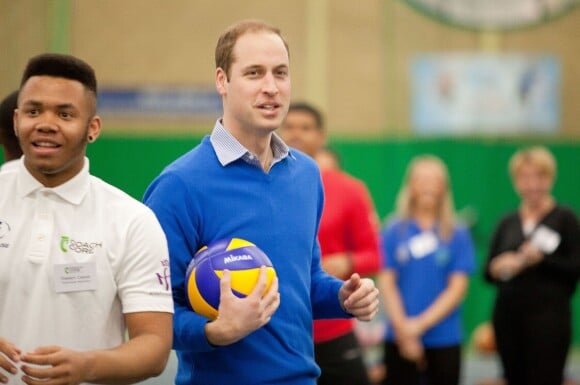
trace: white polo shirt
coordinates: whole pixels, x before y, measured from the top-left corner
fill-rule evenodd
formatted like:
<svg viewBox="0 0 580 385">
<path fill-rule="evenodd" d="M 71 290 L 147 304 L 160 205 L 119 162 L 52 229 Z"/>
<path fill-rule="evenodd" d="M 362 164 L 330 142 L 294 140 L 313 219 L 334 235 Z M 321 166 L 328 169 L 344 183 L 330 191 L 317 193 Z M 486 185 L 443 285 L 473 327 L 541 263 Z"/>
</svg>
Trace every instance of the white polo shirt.
<svg viewBox="0 0 580 385">
<path fill-rule="evenodd" d="M 55 188 L 45 188 L 27 171 L 21 159 L 17 171 L 0 173 L 0 334 L 26 353 L 40 346 L 57 345 L 77 350 L 86 350 L 115 347 L 123 343 L 125 332 L 124 313 L 149 311 L 173 313 L 170 281 L 167 242 L 161 227 L 152 211 L 144 205 L 118 189 L 89 174 L 89 163 L 86 157 L 83 170 L 71 180 Z M 12 381 L 19 381 L 17 377 L 10 376 Z"/>
<path fill-rule="evenodd" d="M 10 161 L 5 162 L 1 165 L 0 166 L 0 172 L 6 172 L 16 170 L 18 167 L 19 159 L 15 159 Z"/>
</svg>

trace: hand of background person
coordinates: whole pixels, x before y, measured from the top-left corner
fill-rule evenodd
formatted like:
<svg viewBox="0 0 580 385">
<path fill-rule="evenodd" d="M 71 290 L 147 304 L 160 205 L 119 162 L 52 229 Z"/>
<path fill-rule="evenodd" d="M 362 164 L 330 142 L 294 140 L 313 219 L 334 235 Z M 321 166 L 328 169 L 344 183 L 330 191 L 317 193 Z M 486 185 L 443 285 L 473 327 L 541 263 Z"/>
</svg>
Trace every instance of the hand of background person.
<svg viewBox="0 0 580 385">
<path fill-rule="evenodd" d="M 21 359 L 22 363 L 21 369 L 24 374 L 23 380 L 26 384 L 33 385 L 43 384 L 47 382 L 58 384 L 76 385 L 88 381 L 86 376 L 90 373 L 91 367 L 89 353 L 70 350 L 59 346 L 38 347 L 35 351 L 22 355 Z"/>
<path fill-rule="evenodd" d="M 267 284 L 267 275 L 266 268 L 262 266 L 257 284 L 252 292 L 244 298 L 239 298 L 234 295 L 231 288 L 231 273 L 226 269 L 220 281 L 220 304 L 218 310 L 219 316 L 213 321 L 207 323 L 205 329 L 207 338 L 210 343 L 217 346 L 229 345 L 239 340 L 268 323 L 280 304 L 280 296 L 278 290 L 278 277 L 273 278 L 270 288 L 265 292 Z"/>
<path fill-rule="evenodd" d="M 525 261 L 526 265 L 534 265 L 542 261 L 544 255 L 540 249 L 532 244 L 530 241 L 525 241 L 520 247 L 519 252 L 525 257 Z"/>
<path fill-rule="evenodd" d="M 18 371 L 16 364 L 20 362 L 21 350 L 15 346 L 4 338 L 0 337 L 0 368 L 3 370 L 0 370 L 0 382 L 5 383 L 8 381 L 7 373 L 16 374 Z"/>
<path fill-rule="evenodd" d="M 500 254 L 491 261 L 490 266 L 490 272 L 493 277 L 499 280 L 508 280 L 519 273 L 524 267 L 525 259 L 521 253 L 517 252 L 509 251 L 511 252 L 505 252 Z"/>
<path fill-rule="evenodd" d="M 424 334 L 425 330 L 422 323 L 418 317 L 409 317 L 396 331 L 397 335 L 404 339 L 419 339 Z"/>
<path fill-rule="evenodd" d="M 400 355 L 407 360 L 417 363 L 417 365 L 421 365 L 424 360 L 424 348 L 419 338 L 404 338 L 402 339 L 397 339 L 397 344 L 399 351 Z"/>
<path fill-rule="evenodd" d="M 377 314 L 379 302 L 378 297 L 378 291 L 372 279 L 366 278 L 362 278 L 355 272 L 342 286 L 339 291 L 339 299 L 345 310 L 347 312 L 351 314 L 361 321 L 369 321 Z"/>
<path fill-rule="evenodd" d="M 348 277 L 352 270 L 352 262 L 350 256 L 346 253 L 335 253 L 330 255 L 326 255 L 321 262 L 323 270 L 329 274 L 335 277 L 339 278 L 344 279 Z"/>
</svg>

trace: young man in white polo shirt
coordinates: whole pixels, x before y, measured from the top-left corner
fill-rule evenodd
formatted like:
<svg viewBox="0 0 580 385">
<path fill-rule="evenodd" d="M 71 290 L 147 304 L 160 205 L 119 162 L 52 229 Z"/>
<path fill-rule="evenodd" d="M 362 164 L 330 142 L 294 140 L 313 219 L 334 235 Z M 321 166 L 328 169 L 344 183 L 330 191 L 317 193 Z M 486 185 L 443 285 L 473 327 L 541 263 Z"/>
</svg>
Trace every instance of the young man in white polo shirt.
<svg viewBox="0 0 580 385">
<path fill-rule="evenodd" d="M 14 116 L 15 129 L 24 154 L 16 171 L 0 175 L 0 382 L 12 384 L 35 384 L 41 382 L 74 384 L 87 383 L 133 383 L 161 373 L 165 367 L 172 343 L 172 303 L 169 279 L 167 242 L 161 228 L 154 215 L 148 208 L 116 188 L 89 174 L 89 162 L 85 156 L 87 144 L 96 140 L 101 130 L 101 120 L 96 114 L 96 81 L 93 69 L 86 63 L 72 56 L 56 54 L 42 54 L 29 61 L 22 78 L 17 109 Z"/>
</svg>

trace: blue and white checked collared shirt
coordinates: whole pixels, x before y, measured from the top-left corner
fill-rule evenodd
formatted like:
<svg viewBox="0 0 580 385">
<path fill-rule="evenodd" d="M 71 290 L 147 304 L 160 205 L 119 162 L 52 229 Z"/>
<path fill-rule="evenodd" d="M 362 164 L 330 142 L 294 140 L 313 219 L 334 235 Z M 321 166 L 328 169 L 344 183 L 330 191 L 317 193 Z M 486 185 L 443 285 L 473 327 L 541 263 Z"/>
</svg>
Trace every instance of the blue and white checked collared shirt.
<svg viewBox="0 0 580 385">
<path fill-rule="evenodd" d="M 244 147 L 228 130 L 224 128 L 219 119 L 218 119 L 210 136 L 210 141 L 222 166 L 225 166 L 234 161 L 241 158 L 246 162 L 261 169 L 262 167 L 257 156 Z M 273 133 L 271 143 L 273 154 L 272 166 L 278 162 L 289 156 L 293 158 L 289 148 L 276 133 Z"/>
</svg>

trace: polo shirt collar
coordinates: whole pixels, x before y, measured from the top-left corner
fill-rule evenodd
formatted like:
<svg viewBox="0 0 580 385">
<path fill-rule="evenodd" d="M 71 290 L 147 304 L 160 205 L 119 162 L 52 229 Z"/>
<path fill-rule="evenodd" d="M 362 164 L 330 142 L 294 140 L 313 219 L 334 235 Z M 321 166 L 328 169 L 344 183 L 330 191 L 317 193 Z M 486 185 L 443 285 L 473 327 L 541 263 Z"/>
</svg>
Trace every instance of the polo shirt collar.
<svg viewBox="0 0 580 385">
<path fill-rule="evenodd" d="M 252 159 L 252 153 L 248 150 L 222 125 L 221 120 L 218 119 L 210 136 L 210 141 L 222 166 L 225 166 L 241 158 L 245 160 L 248 159 Z M 289 156 L 295 158 L 290 152 L 289 148 L 277 134 L 273 132 L 271 145 L 273 153 L 273 160 L 272 165 Z"/>
<path fill-rule="evenodd" d="M 81 203 L 88 191 L 90 182 L 89 165 L 89 159 L 85 156 L 83 167 L 81 171 L 71 179 L 61 185 L 51 188 L 43 186 L 38 180 L 31 175 L 24 165 L 23 161 L 24 157 L 20 158 L 19 171 L 19 187 L 18 192 L 21 197 L 24 197 L 39 191 L 49 191 L 60 197 L 64 200 L 72 204 L 77 205 Z"/>
</svg>

